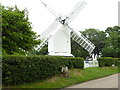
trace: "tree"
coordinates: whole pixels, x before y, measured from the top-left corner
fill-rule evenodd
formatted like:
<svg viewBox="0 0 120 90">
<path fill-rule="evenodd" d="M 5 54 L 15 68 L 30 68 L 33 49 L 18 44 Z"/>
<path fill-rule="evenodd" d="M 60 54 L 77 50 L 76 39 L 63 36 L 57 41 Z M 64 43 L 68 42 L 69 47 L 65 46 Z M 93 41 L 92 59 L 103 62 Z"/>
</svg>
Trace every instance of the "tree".
<svg viewBox="0 0 120 90">
<path fill-rule="evenodd" d="M 71 38 L 71 53 L 76 57 L 82 57 L 87 58 L 85 57 L 89 56 L 89 53 L 77 43 L 73 40 Z"/>
<path fill-rule="evenodd" d="M 107 35 L 106 43 L 105 46 L 102 51 L 103 52 L 103 56 L 114 57 L 119 57 L 120 53 L 120 51 L 119 46 L 120 46 L 119 42 L 120 38 L 120 33 L 119 35 L 120 31 L 119 33 L 120 27 L 119 26 L 115 26 L 113 27 L 108 27 L 105 31 Z"/>
<path fill-rule="evenodd" d="M 102 49 L 105 45 L 106 33 L 103 31 L 97 30 L 99 29 L 93 29 L 92 28 L 88 29 L 84 30 L 86 31 L 80 32 L 87 38 L 96 46 L 94 50 L 94 54 L 98 54 L 97 55 L 101 54 L 102 50 Z M 76 41 L 72 41 L 72 53 L 74 56 L 78 56 L 85 57 L 89 56 L 89 53 L 75 42 Z"/>
<path fill-rule="evenodd" d="M 104 31 L 101 31 L 97 29 L 91 29 L 93 28 L 89 29 L 87 29 L 81 33 L 86 37 L 96 46 L 93 53 L 98 55 L 101 54 L 103 46 L 104 47 L 105 46 L 106 34 Z"/>
<path fill-rule="evenodd" d="M 2 11 L 2 43 L 3 51 L 4 51 L 8 54 L 16 54 L 14 53 L 22 54 L 26 54 L 24 53 L 28 52 L 34 48 L 34 47 L 40 43 L 40 40 L 37 40 L 38 35 L 36 35 L 36 33 L 32 31 L 31 23 L 29 21 L 28 17 L 28 13 L 26 9 L 22 10 L 20 10 L 16 7 L 18 6 L 12 7 L 5 7 L 3 6 L 1 7 Z"/>
<path fill-rule="evenodd" d="M 48 45 L 45 45 L 41 50 L 37 51 L 36 52 L 37 55 L 48 55 Z"/>
<path fill-rule="evenodd" d="M 30 51 L 28 55 L 48 55 L 48 45 L 45 45 L 41 50 L 37 49 L 37 50 L 34 49 Z"/>
</svg>

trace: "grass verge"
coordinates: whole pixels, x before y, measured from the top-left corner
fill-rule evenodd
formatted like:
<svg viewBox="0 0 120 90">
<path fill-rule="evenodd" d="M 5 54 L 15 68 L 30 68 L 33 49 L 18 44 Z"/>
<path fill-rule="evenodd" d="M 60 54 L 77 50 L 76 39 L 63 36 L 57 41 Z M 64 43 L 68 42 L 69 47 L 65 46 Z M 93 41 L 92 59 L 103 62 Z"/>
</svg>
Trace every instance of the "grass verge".
<svg viewBox="0 0 120 90">
<path fill-rule="evenodd" d="M 118 68 L 116 67 L 93 67 L 95 68 L 91 67 L 93 68 L 85 68 L 84 70 L 76 69 L 71 69 L 70 72 L 70 76 L 69 78 L 65 78 L 60 76 L 55 76 L 49 79 L 43 81 L 33 82 L 35 83 L 30 83 L 22 85 L 14 86 L 10 86 L 10 88 L 62 88 L 72 85 L 83 82 L 95 79 L 106 76 L 113 74 L 118 73 Z"/>
</svg>

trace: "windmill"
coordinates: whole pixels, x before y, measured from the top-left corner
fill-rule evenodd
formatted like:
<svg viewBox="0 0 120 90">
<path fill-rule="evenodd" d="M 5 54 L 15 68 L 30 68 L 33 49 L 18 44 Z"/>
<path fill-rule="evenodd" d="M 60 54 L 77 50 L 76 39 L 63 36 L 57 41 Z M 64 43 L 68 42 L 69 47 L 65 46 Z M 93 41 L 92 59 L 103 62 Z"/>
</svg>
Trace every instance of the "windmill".
<svg viewBox="0 0 120 90">
<path fill-rule="evenodd" d="M 77 4 L 71 11 L 71 12 L 66 15 L 59 15 L 51 8 L 44 2 L 41 0 L 40 0 L 43 5 L 53 14 L 56 18 L 50 26 L 41 34 L 40 38 L 42 41 L 42 42 L 39 47 L 39 51 L 41 49 L 48 43 L 48 49 L 49 55 L 60 56 L 74 56 L 71 53 L 71 41 L 70 37 L 71 38 L 74 40 L 81 46 L 86 50 L 88 51 L 90 55 L 91 55 L 95 47 L 96 46 L 92 43 L 84 36 L 74 27 L 71 24 L 71 23 L 79 13 L 87 4 L 84 0 L 82 0 L 79 2 Z"/>
</svg>

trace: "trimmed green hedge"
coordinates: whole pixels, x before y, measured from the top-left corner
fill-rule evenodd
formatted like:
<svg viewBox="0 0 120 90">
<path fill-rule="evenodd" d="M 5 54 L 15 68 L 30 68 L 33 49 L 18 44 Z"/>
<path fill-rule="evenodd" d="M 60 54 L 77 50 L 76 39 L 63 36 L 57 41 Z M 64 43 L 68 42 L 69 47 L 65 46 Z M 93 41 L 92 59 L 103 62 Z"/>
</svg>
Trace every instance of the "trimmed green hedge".
<svg viewBox="0 0 120 90">
<path fill-rule="evenodd" d="M 34 82 L 36 81 L 45 79 L 53 76 L 54 75 L 59 75 L 61 72 L 61 68 L 63 65 L 67 65 L 69 69 L 72 68 L 78 68 L 83 69 L 84 65 L 84 63 L 82 62 L 84 62 L 83 58 L 65 57 L 49 56 L 4 56 L 3 59 L 3 66 L 2 70 L 3 68 L 2 77 L 3 77 L 2 81 L 3 85 L 14 85 L 23 84 L 29 82 Z"/>
<path fill-rule="evenodd" d="M 99 65 L 100 67 L 107 66 L 112 66 L 112 64 L 115 64 L 113 65 L 118 66 L 118 64 L 119 58 L 106 57 L 100 57 L 102 58 L 98 58 Z"/>
</svg>

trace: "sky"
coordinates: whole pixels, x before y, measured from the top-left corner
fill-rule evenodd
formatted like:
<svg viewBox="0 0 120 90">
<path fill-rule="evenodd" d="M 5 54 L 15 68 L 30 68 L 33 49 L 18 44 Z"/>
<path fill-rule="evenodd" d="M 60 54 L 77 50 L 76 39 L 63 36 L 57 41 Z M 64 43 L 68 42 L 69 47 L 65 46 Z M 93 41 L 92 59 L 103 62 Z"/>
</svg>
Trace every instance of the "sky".
<svg viewBox="0 0 120 90">
<path fill-rule="evenodd" d="M 116 25 L 118 25 L 118 3 L 120 0 L 85 0 L 87 4 L 87 5 L 79 14 L 74 20 L 75 21 L 71 22 L 74 27 L 80 31 L 84 31 L 86 29 L 93 28 L 101 30 L 105 30 L 108 27 L 112 27 Z M 48 11 L 40 1 L 40 0 L 0 0 L 1 3 L 6 6 L 12 6 L 17 5 L 21 10 L 26 8 L 28 10 L 29 14 L 29 21 L 32 22 L 33 31 L 34 31 L 39 35 L 48 28 L 50 24 L 54 21 L 55 17 L 55 16 Z M 42 0 L 43 1 L 53 9 L 56 13 L 61 14 L 66 14 L 81 0 Z"/>
</svg>

